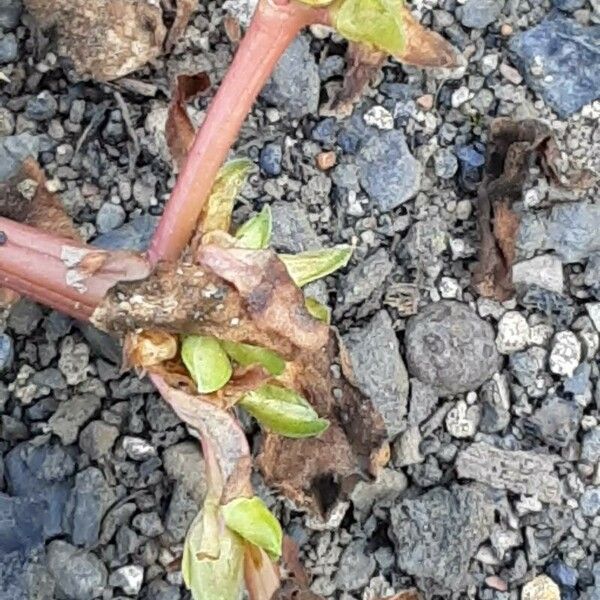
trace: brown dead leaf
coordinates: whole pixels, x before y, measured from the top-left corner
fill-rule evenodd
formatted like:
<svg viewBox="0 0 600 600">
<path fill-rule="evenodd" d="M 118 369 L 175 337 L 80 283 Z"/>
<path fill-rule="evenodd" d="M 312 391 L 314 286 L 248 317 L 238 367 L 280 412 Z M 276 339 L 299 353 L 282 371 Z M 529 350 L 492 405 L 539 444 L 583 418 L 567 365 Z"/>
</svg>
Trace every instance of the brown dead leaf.
<svg viewBox="0 0 600 600">
<path fill-rule="evenodd" d="M 231 43 L 236 44 L 239 42 L 242 36 L 240 24 L 238 19 L 234 15 L 226 14 L 223 20 L 223 23 L 226 35 Z"/>
<path fill-rule="evenodd" d="M 258 547 L 247 543 L 245 547 L 244 564 L 244 580 L 246 585 L 246 589 L 250 600 L 271 600 L 275 592 L 279 589 L 280 585 L 279 567 L 271 561 L 265 551 Z"/>
<path fill-rule="evenodd" d="M 182 166 L 194 139 L 195 129 L 187 112 L 186 103 L 206 92 L 210 86 L 210 79 L 206 73 L 200 73 L 195 75 L 181 75 L 177 76 L 170 101 L 165 128 L 165 133 L 167 144 L 174 162 L 179 170 Z"/>
<path fill-rule="evenodd" d="M 146 0 L 25 0 L 25 6 L 42 29 L 55 29 L 59 53 L 71 59 L 78 73 L 90 76 L 99 81 L 109 81 L 128 74 L 144 65 L 161 54 L 166 32 L 160 7 Z"/>
<path fill-rule="evenodd" d="M 125 338 L 123 349 L 124 353 L 124 366 L 129 366 L 143 370 L 174 358 L 177 354 L 178 348 L 177 338 L 173 335 L 163 331 L 157 330 L 144 330 L 146 331 L 133 332 L 129 333 Z"/>
<path fill-rule="evenodd" d="M 515 257 L 515 242 L 519 224 L 518 217 L 512 209 L 513 203 L 520 199 L 532 157 L 539 160 L 546 174 L 559 184 L 567 187 L 588 186 L 594 181 L 592 175 L 585 171 L 576 173 L 570 178 L 561 177 L 558 162 L 560 155 L 550 127 L 540 121 L 530 119 L 517 121 L 506 118 L 500 118 L 493 121 L 491 125 L 484 177 L 478 191 L 478 224 L 481 240 L 479 259 L 473 274 L 473 286 L 480 295 L 503 301 L 515 294 L 512 282 L 512 267 Z"/>
<path fill-rule="evenodd" d="M 184 33 L 193 12 L 197 6 L 199 0 L 176 0 L 176 11 L 175 18 L 169 31 L 165 45 L 166 52 L 170 52 Z"/>
</svg>

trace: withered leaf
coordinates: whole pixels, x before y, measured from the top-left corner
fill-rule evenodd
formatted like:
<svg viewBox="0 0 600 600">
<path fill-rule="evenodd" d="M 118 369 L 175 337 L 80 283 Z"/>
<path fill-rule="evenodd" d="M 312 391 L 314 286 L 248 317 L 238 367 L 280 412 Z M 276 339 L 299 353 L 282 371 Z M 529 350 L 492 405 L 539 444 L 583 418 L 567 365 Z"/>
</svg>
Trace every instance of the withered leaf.
<svg viewBox="0 0 600 600">
<path fill-rule="evenodd" d="M 90 76 L 99 81 L 110 81 L 136 70 L 160 54 L 166 34 L 160 7 L 146 0 L 25 0 L 25 6 L 34 17 L 41 28 L 53 28 L 57 33 L 59 53 L 71 59 L 78 73 Z"/>
<path fill-rule="evenodd" d="M 310 579 L 307 572 L 300 560 L 298 547 L 294 541 L 288 536 L 284 536 L 283 545 L 282 564 L 286 577 L 281 587 L 276 592 L 271 600 L 323 600 L 322 597 L 315 594 L 309 590 Z"/>
<path fill-rule="evenodd" d="M 244 568 L 244 578 L 247 590 L 250 600 L 272 600 L 274 593 L 279 589 L 280 583 L 279 569 L 277 565 L 271 561 L 263 549 L 253 545 L 246 545 L 245 551 Z"/>
<path fill-rule="evenodd" d="M 206 72 L 193 75 L 184 74 L 177 76 L 173 89 L 165 126 L 165 133 L 167 144 L 174 162 L 179 170 L 182 166 L 184 161 L 193 142 L 195 134 L 195 129 L 191 121 L 186 108 L 186 103 L 206 92 L 210 86 L 210 80 Z"/>
<path fill-rule="evenodd" d="M 127 335 L 124 342 L 124 351 L 125 359 L 124 364 L 132 366 L 141 369 L 146 369 L 176 357 L 178 347 L 177 338 L 173 335 L 163 331 L 157 330 L 145 330 L 138 332 L 132 332 Z"/>
</svg>

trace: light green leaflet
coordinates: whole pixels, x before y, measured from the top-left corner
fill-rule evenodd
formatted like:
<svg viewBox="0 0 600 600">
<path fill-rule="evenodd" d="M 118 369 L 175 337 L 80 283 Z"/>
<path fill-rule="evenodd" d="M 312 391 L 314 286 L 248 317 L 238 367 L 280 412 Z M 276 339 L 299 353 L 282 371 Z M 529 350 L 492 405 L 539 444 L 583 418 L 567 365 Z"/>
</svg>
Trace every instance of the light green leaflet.
<svg viewBox="0 0 600 600">
<path fill-rule="evenodd" d="M 227 527 L 236 533 L 244 539 L 261 548 L 267 553 L 272 560 L 278 560 L 281 554 L 283 533 L 280 524 L 261 499 L 255 496 L 251 498 L 237 498 L 222 507 L 222 513 Z"/>
<path fill-rule="evenodd" d="M 230 358 L 243 367 L 258 364 L 264 367 L 271 375 L 278 376 L 284 372 L 286 364 L 284 360 L 275 352 L 256 346 L 248 344 L 225 341 L 221 341 L 221 345 Z"/>
<path fill-rule="evenodd" d="M 203 525 L 203 512 L 197 515 L 190 528 L 185 541 L 182 562 L 182 573 L 185 584 L 191 591 L 194 600 L 239 600 L 242 592 L 244 552 L 244 545 L 242 539 L 227 527 L 221 527 L 217 534 L 215 531 L 205 531 Z M 218 544 L 218 558 L 204 558 L 200 549 L 215 542 Z M 209 536 L 213 536 L 214 540 L 207 540 Z"/>
<path fill-rule="evenodd" d="M 308 402 L 300 395 L 290 389 L 268 384 L 266 384 L 257 389 L 244 395 L 238 404 L 248 411 L 263 426 L 273 432 L 286 437 L 297 438 L 310 437 L 318 435 L 325 431 L 329 425 L 329 421 L 320 417 Z"/>
<path fill-rule="evenodd" d="M 208 232 L 218 230 L 228 232 L 231 225 L 231 217 L 235 200 L 254 165 L 252 161 L 245 159 L 236 159 L 225 164 L 221 169 L 213 185 L 202 220 L 202 232 Z"/>
<path fill-rule="evenodd" d="M 270 207 L 266 204 L 259 214 L 251 218 L 238 229 L 235 236 L 238 241 L 236 245 L 241 248 L 260 250 L 266 248 L 270 242 L 272 231 L 272 216 Z"/>
<path fill-rule="evenodd" d="M 315 299 L 311 297 L 305 297 L 305 306 L 310 315 L 319 320 L 325 323 L 329 324 L 331 319 L 330 310 L 327 306 L 321 303 Z"/>
<path fill-rule="evenodd" d="M 219 390 L 228 382 L 232 374 L 232 367 L 229 359 L 218 340 L 211 336 L 197 336 L 193 335 L 184 337 L 181 349 L 181 356 L 184 363 L 193 378 L 200 393 L 209 393 Z"/>
<path fill-rule="evenodd" d="M 342 36 L 351 41 L 369 44 L 377 49 L 397 56 L 401 55 L 405 47 L 405 37 L 402 16 L 403 0 L 342 0 L 331 7 L 330 13 L 333 25 Z"/>
<path fill-rule="evenodd" d="M 313 281 L 322 278 L 343 267 L 347 264 L 352 254 L 352 246 L 342 245 L 333 248 L 314 251 L 308 251 L 293 255 L 284 254 L 278 256 L 285 265 L 291 278 L 297 286 L 302 287 Z"/>
</svg>

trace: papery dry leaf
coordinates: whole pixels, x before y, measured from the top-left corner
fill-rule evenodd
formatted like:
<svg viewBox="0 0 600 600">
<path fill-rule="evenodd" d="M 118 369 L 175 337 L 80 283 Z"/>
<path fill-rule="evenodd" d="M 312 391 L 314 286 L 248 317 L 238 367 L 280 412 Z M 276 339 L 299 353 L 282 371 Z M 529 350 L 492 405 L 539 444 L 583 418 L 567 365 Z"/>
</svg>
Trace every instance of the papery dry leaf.
<svg viewBox="0 0 600 600">
<path fill-rule="evenodd" d="M 71 59 L 78 73 L 90 76 L 99 81 L 109 81 L 130 73 L 161 54 L 166 32 L 160 7 L 146 0 L 25 0 L 25 5 L 42 29 L 53 28 L 57 33 L 59 53 Z"/>
<path fill-rule="evenodd" d="M 176 0 L 176 11 L 175 18 L 169 31 L 165 45 L 166 52 L 170 52 L 184 33 L 186 29 L 191 16 L 198 4 L 198 0 Z"/>
<path fill-rule="evenodd" d="M 210 86 L 210 79 L 206 73 L 199 73 L 195 75 L 184 74 L 177 76 L 172 92 L 165 128 L 165 134 L 168 147 L 174 162 L 179 170 L 182 166 L 195 137 L 195 129 L 187 112 L 186 103 L 206 92 Z"/>
<path fill-rule="evenodd" d="M 271 600 L 275 592 L 279 589 L 280 585 L 279 569 L 276 563 L 270 560 L 268 556 L 264 550 L 254 545 L 248 544 L 245 549 L 244 566 L 244 578 L 248 595 L 250 600 Z"/>
<path fill-rule="evenodd" d="M 130 366 L 140 369 L 146 369 L 172 359 L 177 355 L 178 347 L 177 338 L 172 334 L 158 330 L 147 330 L 138 332 L 132 332 L 127 335 L 125 339 L 123 348 L 125 357 L 124 364 Z"/>
</svg>

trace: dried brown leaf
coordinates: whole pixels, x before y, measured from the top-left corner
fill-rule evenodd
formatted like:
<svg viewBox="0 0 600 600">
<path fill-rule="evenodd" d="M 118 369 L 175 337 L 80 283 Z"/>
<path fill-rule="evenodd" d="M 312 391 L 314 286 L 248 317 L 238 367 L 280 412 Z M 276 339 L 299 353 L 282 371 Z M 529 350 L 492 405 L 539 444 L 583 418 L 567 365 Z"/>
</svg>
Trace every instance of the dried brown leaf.
<svg viewBox="0 0 600 600">
<path fill-rule="evenodd" d="M 210 79 L 206 73 L 199 73 L 195 75 L 181 75 L 177 76 L 170 101 L 165 128 L 165 133 L 167 144 L 174 162 L 179 169 L 181 168 L 195 137 L 195 129 L 187 112 L 186 103 L 206 92 L 210 86 Z"/>
<path fill-rule="evenodd" d="M 80 74 L 89 75 L 98 81 L 108 81 L 131 73 L 158 56 L 161 52 L 166 33 L 161 10 L 158 6 L 146 0 L 25 0 L 25 5 L 42 29 L 53 28 L 57 33 L 59 54 L 71 58 L 76 69 Z"/>
<path fill-rule="evenodd" d="M 248 543 L 245 548 L 244 565 L 244 578 L 248 595 L 250 600 L 271 600 L 275 592 L 279 589 L 280 585 L 279 569 L 277 565 L 271 561 L 264 550 Z"/>
<path fill-rule="evenodd" d="M 176 0 L 176 11 L 175 18 L 169 31 L 165 45 L 166 52 L 170 52 L 185 32 L 190 18 L 198 3 L 198 0 Z"/>
<path fill-rule="evenodd" d="M 123 349 L 125 358 L 124 365 L 131 366 L 138 369 L 146 369 L 172 359 L 177 355 L 178 347 L 177 338 L 173 335 L 163 331 L 157 330 L 144 330 L 146 331 L 133 332 L 129 333 L 125 338 Z"/>
</svg>

